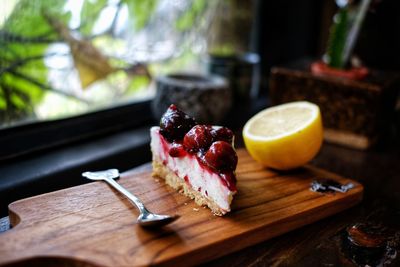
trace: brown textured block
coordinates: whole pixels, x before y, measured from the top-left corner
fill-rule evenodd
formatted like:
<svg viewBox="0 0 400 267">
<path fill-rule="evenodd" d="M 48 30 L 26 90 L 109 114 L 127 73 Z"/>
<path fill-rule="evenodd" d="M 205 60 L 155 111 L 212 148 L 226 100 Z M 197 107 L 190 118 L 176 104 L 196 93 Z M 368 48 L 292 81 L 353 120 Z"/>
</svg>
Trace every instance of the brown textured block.
<svg viewBox="0 0 400 267">
<path fill-rule="evenodd" d="M 399 73 L 390 72 L 382 72 L 371 70 L 370 74 L 365 80 L 361 81 L 325 76 L 318 76 L 314 75 L 309 71 L 310 61 L 304 61 L 291 67 L 281 68 L 282 67 L 273 68 L 271 72 L 270 85 L 270 94 L 272 105 L 293 101 L 306 100 L 318 104 L 321 109 L 325 131 L 325 140 L 359 149 L 365 149 L 370 147 L 376 143 L 382 136 L 386 134 L 393 117 L 397 94 L 400 87 Z"/>
</svg>

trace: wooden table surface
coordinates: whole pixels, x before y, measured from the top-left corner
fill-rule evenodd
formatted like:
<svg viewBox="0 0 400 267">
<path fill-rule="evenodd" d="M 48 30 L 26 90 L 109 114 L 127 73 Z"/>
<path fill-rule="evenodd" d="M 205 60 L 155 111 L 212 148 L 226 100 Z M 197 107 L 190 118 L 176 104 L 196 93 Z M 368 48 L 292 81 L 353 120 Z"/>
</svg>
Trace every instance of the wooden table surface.
<svg viewBox="0 0 400 267">
<path fill-rule="evenodd" d="M 364 186 L 364 200 L 357 206 L 341 213 L 270 240 L 204 264 L 204 266 L 349 266 L 365 266 L 362 260 L 369 259 L 370 253 L 369 249 L 355 251 L 349 249 L 344 240 L 348 240 L 345 230 L 354 225 L 367 225 L 372 232 L 368 232 L 367 240 L 372 242 L 384 238 L 384 249 L 378 252 L 374 250 L 371 257 L 375 262 L 384 261 L 384 266 L 400 266 L 400 140 L 394 136 L 383 147 L 370 151 L 359 151 L 325 143 L 317 157 L 311 162 L 317 166 L 361 182 Z M 141 167 L 147 169 L 152 167 L 148 164 Z"/>
<path fill-rule="evenodd" d="M 395 134 L 384 145 L 371 151 L 360 151 L 325 143 L 317 156 L 312 163 L 317 166 L 361 182 L 364 186 L 364 198 L 361 204 L 346 211 L 278 237 L 208 263 L 205 266 L 339 266 L 365 266 L 357 253 L 353 254 L 345 245 L 343 241 L 347 236 L 345 230 L 354 225 L 368 226 L 372 238 L 378 234 L 384 237 L 387 245 L 382 253 L 372 254 L 370 258 L 374 262 L 384 261 L 383 266 L 400 266 L 400 147 L 399 134 Z M 369 257 L 369 251 L 366 249 L 360 252 L 368 254 L 360 256 L 365 259 Z M 351 260 L 352 256 L 355 260 Z"/>
</svg>

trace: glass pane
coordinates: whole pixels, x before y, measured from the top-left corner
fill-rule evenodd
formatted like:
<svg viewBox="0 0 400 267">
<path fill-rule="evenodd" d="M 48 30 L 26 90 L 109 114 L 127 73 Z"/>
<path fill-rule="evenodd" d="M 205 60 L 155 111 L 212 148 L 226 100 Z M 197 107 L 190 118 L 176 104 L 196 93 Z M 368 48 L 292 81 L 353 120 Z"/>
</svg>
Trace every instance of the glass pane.
<svg viewBox="0 0 400 267">
<path fill-rule="evenodd" d="M 154 92 L 154 86 L 151 81 L 155 75 L 180 69 L 199 69 L 199 55 L 206 50 L 205 36 L 217 1 L 189 0 L 26 0 L 8 0 L 3 2 L 0 11 L 0 128 L 31 121 L 47 120 L 67 117 L 124 103 L 129 103 L 150 98 Z"/>
</svg>

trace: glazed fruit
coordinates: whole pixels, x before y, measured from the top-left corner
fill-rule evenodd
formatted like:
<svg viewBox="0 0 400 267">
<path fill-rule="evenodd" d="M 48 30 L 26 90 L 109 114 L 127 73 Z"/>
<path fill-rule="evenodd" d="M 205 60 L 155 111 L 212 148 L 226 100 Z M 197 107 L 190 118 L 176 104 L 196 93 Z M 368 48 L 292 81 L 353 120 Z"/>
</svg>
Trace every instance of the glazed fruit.
<svg viewBox="0 0 400 267">
<path fill-rule="evenodd" d="M 188 153 L 195 154 L 198 160 L 204 165 L 220 173 L 221 179 L 229 181 L 228 184 L 234 184 L 229 177 L 236 177 L 233 172 L 236 168 L 238 157 L 232 145 L 233 139 L 233 132 L 229 129 L 224 127 L 205 125 L 196 125 L 195 120 L 180 110 L 172 103 L 160 120 L 160 134 L 172 145 L 168 152 L 171 157 L 183 157 Z M 225 179 L 222 177 L 228 177 Z"/>
<path fill-rule="evenodd" d="M 179 144 L 175 144 L 177 143 L 173 144 L 169 151 L 169 155 L 172 157 L 181 157 L 185 156 L 187 152 L 184 149 L 183 145 Z"/>
<path fill-rule="evenodd" d="M 205 153 L 204 159 L 208 166 L 216 170 L 221 171 L 231 171 L 235 170 L 238 160 L 236 152 L 230 144 L 224 141 L 216 141 L 210 146 L 209 150 Z"/>
<path fill-rule="evenodd" d="M 192 127 L 196 125 L 196 123 L 194 119 L 186 114 L 180 110 L 172 103 L 162 117 L 160 123 L 160 132 L 162 136 L 170 142 L 176 141 L 177 140 L 181 140 L 184 136 Z"/>
<path fill-rule="evenodd" d="M 233 132 L 229 129 L 226 127 L 220 127 L 216 129 L 212 129 L 211 132 L 214 141 L 224 141 L 231 144 L 233 140 Z"/>
<path fill-rule="evenodd" d="M 207 150 L 208 148 L 211 144 L 213 140 L 213 136 L 212 136 L 210 127 L 203 125 L 195 125 L 184 137 L 183 143 L 186 150 L 192 153 L 196 152 L 202 149 L 203 150 Z"/>
</svg>

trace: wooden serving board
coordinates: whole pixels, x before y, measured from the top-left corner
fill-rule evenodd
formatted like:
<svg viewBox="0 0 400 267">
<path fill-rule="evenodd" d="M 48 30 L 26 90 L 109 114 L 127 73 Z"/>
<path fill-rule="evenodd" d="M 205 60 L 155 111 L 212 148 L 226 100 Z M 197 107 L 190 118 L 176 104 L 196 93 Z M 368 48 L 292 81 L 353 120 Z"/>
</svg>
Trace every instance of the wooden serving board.
<svg viewBox="0 0 400 267">
<path fill-rule="evenodd" d="M 152 178 L 150 170 L 140 173 L 122 175 L 119 182 L 129 190 L 140 197 L 150 209 L 161 213 L 178 214 L 182 216 L 179 220 L 160 230 L 145 230 L 136 224 L 137 211 L 127 200 L 103 182 L 96 182 L 20 200 L 9 205 L 10 220 L 14 228 L 0 235 L 0 265 L 23 266 L 67 265 L 72 266 L 106 266 L 183 265 L 187 266 L 207 261 L 271 238 L 347 209 L 361 201 L 363 189 L 361 184 L 328 172 L 309 166 L 287 173 L 278 173 L 264 168 L 253 160 L 245 150 L 238 150 L 239 162 L 237 170 L 238 186 L 239 191 L 234 200 L 232 212 L 223 217 L 213 216 L 209 209 L 199 207 L 189 199 L 171 189 L 162 182 Z M 323 194 L 310 191 L 310 183 L 317 178 L 330 178 L 343 183 L 353 182 L 356 187 L 345 193 Z"/>
</svg>

